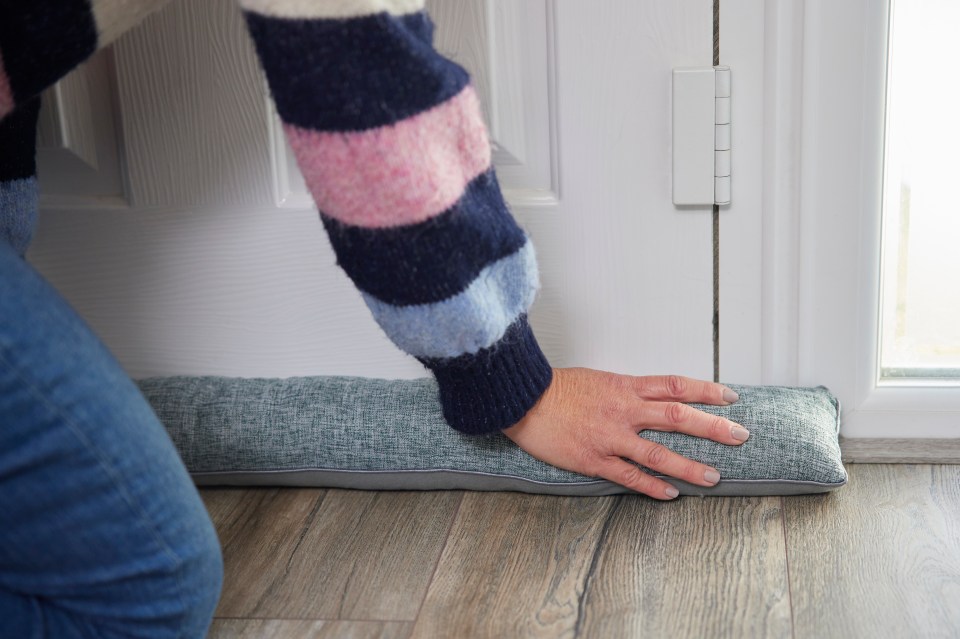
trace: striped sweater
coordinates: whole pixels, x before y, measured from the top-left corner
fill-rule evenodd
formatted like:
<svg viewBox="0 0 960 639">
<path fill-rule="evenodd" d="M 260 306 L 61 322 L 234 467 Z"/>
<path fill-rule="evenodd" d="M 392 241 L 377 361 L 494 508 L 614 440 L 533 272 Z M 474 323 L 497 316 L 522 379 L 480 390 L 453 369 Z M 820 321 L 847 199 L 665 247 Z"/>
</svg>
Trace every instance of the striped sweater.
<svg viewBox="0 0 960 639">
<path fill-rule="evenodd" d="M 288 138 L 342 268 L 354 282 L 372 314 L 393 342 L 427 366 L 437 379 L 445 417 L 454 428 L 469 434 L 491 433 L 518 422 L 551 382 L 552 371 L 526 322 L 539 283 L 533 245 L 508 212 L 498 186 L 476 94 L 465 70 L 438 54 L 432 46 L 432 24 L 420 0 L 241 0 L 241 7 Z M 0 230 L 22 254 L 29 242 L 36 213 L 35 132 L 40 92 L 162 4 L 164 0 L 0 0 Z"/>
</svg>

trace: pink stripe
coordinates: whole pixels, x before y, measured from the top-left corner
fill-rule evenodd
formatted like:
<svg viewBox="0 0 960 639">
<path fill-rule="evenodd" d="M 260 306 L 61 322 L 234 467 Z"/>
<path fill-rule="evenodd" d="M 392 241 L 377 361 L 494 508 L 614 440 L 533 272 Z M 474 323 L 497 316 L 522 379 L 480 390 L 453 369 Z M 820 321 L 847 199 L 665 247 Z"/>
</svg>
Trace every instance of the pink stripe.
<svg viewBox="0 0 960 639">
<path fill-rule="evenodd" d="M 9 113 L 13 111 L 14 105 L 14 100 L 8 77 L 5 72 L 3 63 L 2 54 L 0 54 L 0 119 L 2 119 Z"/>
<path fill-rule="evenodd" d="M 469 182 L 490 167 L 491 152 L 477 97 L 472 87 L 468 86 L 456 96 L 438 106 L 394 124 L 361 132 L 320 132 L 288 125 L 284 127 L 306 181 L 319 209 L 325 214 L 352 225 L 375 228 L 417 223 L 443 212 L 460 198 Z"/>
</svg>

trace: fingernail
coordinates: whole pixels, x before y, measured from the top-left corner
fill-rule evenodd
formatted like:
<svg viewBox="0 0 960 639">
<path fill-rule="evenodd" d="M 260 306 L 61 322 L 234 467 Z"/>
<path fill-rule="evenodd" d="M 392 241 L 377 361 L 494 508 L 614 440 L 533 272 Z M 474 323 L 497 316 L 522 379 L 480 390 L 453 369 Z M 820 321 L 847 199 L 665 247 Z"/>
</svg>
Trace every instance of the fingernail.
<svg viewBox="0 0 960 639">
<path fill-rule="evenodd" d="M 750 435 L 749 431 L 739 426 L 732 426 L 731 429 L 731 435 L 735 440 L 740 441 L 746 441 Z"/>
<path fill-rule="evenodd" d="M 703 473 L 704 480 L 711 484 L 715 484 L 720 481 L 720 476 L 719 472 L 713 469 L 708 469 Z"/>
<path fill-rule="evenodd" d="M 672 486 L 671 486 L 664 490 L 668 498 L 672 499 L 676 498 L 679 494 L 679 490 Z"/>
<path fill-rule="evenodd" d="M 723 398 L 726 402 L 730 403 L 734 403 L 739 400 L 739 395 L 734 391 L 726 387 L 723 392 Z"/>
</svg>

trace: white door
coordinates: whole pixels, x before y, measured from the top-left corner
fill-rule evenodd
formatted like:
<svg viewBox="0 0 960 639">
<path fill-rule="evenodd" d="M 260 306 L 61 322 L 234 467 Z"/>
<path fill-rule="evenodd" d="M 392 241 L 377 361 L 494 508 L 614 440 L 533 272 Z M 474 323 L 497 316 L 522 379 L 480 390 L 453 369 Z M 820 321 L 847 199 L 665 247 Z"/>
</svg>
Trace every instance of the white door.
<svg viewBox="0 0 960 639">
<path fill-rule="evenodd" d="M 232 0 L 174 3 L 128 34 L 49 99 L 40 176 L 44 194 L 39 233 L 29 257 L 84 315 L 134 377 L 176 374 L 267 376 L 338 374 L 389 377 L 422 377 L 424 368 L 389 344 L 336 262 L 280 132 L 241 17 Z M 553 366 L 581 365 L 634 374 L 677 373 L 709 379 L 713 374 L 711 208 L 679 211 L 671 204 L 671 68 L 713 65 L 711 0 L 435 0 L 429 5 L 438 24 L 437 47 L 469 67 L 479 88 L 495 145 L 495 161 L 511 208 L 536 243 L 544 288 L 531 313 L 535 330 Z"/>
</svg>

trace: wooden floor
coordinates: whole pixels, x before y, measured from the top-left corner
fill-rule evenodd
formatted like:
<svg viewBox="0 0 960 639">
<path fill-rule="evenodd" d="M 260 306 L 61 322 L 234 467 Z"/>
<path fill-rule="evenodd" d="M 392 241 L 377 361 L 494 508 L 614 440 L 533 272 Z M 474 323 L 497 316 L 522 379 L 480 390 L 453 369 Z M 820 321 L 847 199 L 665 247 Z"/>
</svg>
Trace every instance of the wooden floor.
<svg viewBox="0 0 960 639">
<path fill-rule="evenodd" d="M 807 638 L 960 637 L 960 465 L 849 465 L 850 485 L 830 495 L 780 498 L 684 498 L 663 504 L 642 497 L 570 498 L 500 493 L 399 493 L 304 489 L 206 489 L 201 492 L 221 536 L 226 567 L 224 592 L 210 636 L 254 638 L 559 637 L 790 637 Z"/>
</svg>

